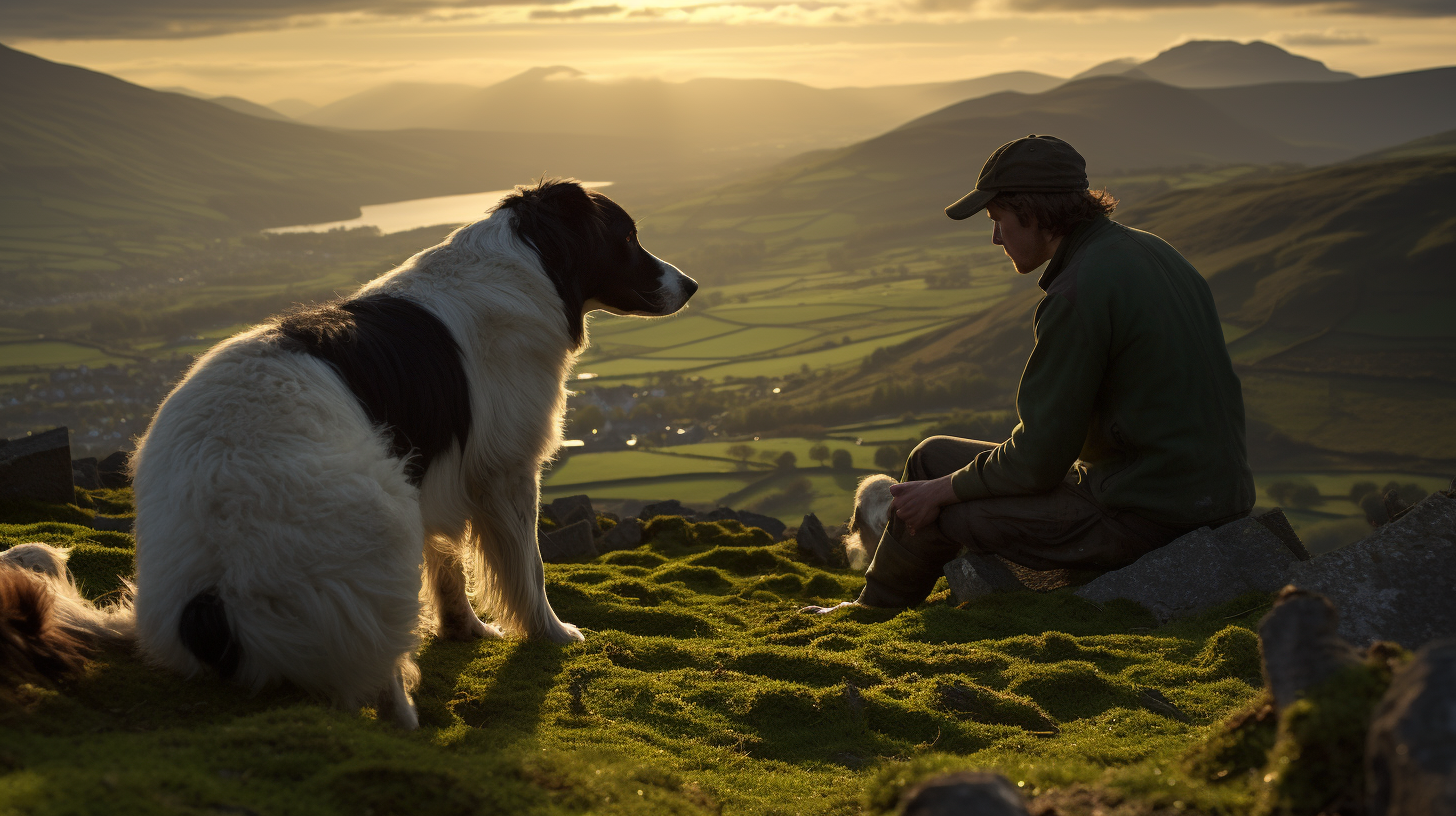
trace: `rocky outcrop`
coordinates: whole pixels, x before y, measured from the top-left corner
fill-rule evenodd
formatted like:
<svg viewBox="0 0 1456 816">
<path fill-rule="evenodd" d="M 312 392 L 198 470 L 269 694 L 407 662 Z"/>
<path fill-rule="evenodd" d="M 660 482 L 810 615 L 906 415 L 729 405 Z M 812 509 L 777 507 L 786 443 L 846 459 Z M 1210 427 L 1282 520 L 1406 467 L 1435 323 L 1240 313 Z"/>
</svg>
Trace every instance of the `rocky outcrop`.
<svg viewBox="0 0 1456 816">
<path fill-rule="evenodd" d="M 1368 816 L 1456 816 L 1456 640 L 1442 640 L 1421 650 L 1409 664 L 1398 671 L 1373 717 L 1366 745 L 1366 785 Z"/>
<path fill-rule="evenodd" d="M 1339 614 L 1328 600 L 1318 595 L 1288 587 L 1281 594 L 1273 609 L 1259 623 L 1260 651 L 1265 681 L 1273 696 L 1276 709 L 1283 710 L 1296 701 L 1303 691 L 1327 680 L 1343 668 L 1361 663 L 1361 654 L 1337 633 Z"/>
<path fill-rule="evenodd" d="M 33 499 L 53 503 L 68 503 L 74 501 L 74 482 L 68 429 L 63 426 L 51 430 L 0 443 L 0 497 Z"/>
<path fill-rule="evenodd" d="M 1161 623 L 1197 613 L 1252 591 L 1275 592 L 1286 584 L 1303 549 L 1295 550 L 1257 518 L 1247 518 L 1212 529 L 1203 527 L 1145 555 L 1127 567 L 1106 573 L 1075 591 L 1078 596 L 1098 604 L 1119 598 L 1134 601 L 1149 609 Z"/>
<path fill-rule="evenodd" d="M 1291 571 L 1290 581 L 1299 588 L 1324 595 L 1340 610 L 1339 634 L 1360 648 L 1378 640 L 1391 640 L 1413 650 L 1437 638 L 1456 637 L 1456 500 L 1439 493 L 1428 497 L 1363 540 L 1297 565 Z"/>
<path fill-rule="evenodd" d="M 965 603 L 994 593 L 1022 589 L 1023 585 L 1007 567 L 994 557 L 971 553 L 967 553 L 948 563 L 943 570 L 956 604 Z"/>
<path fill-rule="evenodd" d="M 1027 810 L 1017 789 L 1009 780 L 998 774 L 982 772 L 962 772 L 933 777 L 906 791 L 902 798 L 901 816 L 1022 816 L 1026 816 Z"/>
<path fill-rule="evenodd" d="M 539 536 L 539 547 L 543 561 L 553 562 L 568 561 L 594 557 L 599 554 L 595 544 L 595 521 L 580 519 L 572 523 Z"/>
</svg>

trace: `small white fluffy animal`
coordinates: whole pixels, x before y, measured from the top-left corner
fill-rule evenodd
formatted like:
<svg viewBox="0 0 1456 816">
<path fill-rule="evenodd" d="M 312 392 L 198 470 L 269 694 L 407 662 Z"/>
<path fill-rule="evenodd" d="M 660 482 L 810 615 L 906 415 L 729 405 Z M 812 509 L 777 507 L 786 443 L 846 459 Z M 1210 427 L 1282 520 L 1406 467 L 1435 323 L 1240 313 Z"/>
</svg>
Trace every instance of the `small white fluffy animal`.
<svg viewBox="0 0 1456 816">
<path fill-rule="evenodd" d="M 532 634 L 565 644 L 583 638 L 576 626 L 560 621 L 547 599 L 536 535 L 540 469 L 559 447 L 568 377 L 586 338 L 585 314 L 596 309 L 622 315 L 663 316 L 683 308 L 698 284 L 639 246 L 633 219 L 611 200 L 572 181 L 549 180 L 507 196 L 490 218 L 468 225 L 337 303 L 291 314 L 227 340 L 203 356 L 161 406 L 132 459 L 137 512 L 136 634 L 141 652 L 154 663 L 188 675 L 209 667 L 253 690 L 285 679 L 348 707 L 377 702 L 381 714 L 410 729 L 418 722 L 410 692 L 418 673 L 412 658 L 423 608 L 432 609 L 440 636 L 458 639 Z M 472 598 L 493 622 L 481 621 Z"/>
<path fill-rule="evenodd" d="M 896 480 L 885 474 L 876 474 L 862 479 L 857 487 L 854 507 L 849 526 L 851 531 L 844 541 L 851 568 L 859 571 L 865 571 L 872 561 L 887 524 L 892 498 L 890 486 L 896 484 Z"/>
</svg>

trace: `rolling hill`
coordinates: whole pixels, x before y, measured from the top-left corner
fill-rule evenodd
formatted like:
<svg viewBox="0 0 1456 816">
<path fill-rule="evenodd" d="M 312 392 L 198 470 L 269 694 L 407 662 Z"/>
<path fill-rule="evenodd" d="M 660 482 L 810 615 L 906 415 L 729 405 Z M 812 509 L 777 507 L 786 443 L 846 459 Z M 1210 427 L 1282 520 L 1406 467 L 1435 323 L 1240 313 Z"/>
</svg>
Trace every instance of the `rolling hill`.
<svg viewBox="0 0 1456 816">
<path fill-rule="evenodd" d="M 146 264 L 148 259 L 200 238 L 276 226 L 354 217 L 362 204 L 503 188 L 544 173 L 611 179 L 680 171 L 689 164 L 667 146 L 557 134 L 410 132 L 347 133 L 238 113 L 214 102 L 151 90 L 85 69 L 55 63 L 0 46 L 0 217 L 0 271 L 13 286 L 16 273 L 51 288 L 71 286 L 66 273 L 84 276 Z"/>
<path fill-rule="evenodd" d="M 1232 41 L 1190 41 L 1162 52 L 1150 60 L 1142 61 L 1126 58 L 1103 63 L 1077 75 L 1073 79 L 1110 75 L 1120 75 L 1157 81 L 1188 88 L 1228 87 L 1280 82 L 1333 82 L 1355 79 L 1356 75 L 1346 72 L 1330 70 L 1321 62 L 1293 54 L 1269 43 L 1256 41 L 1245 44 Z"/>
<path fill-rule="evenodd" d="M 785 157 L 804 150 L 845 144 L 888 130 L 910 119 L 956 101 L 1000 91 L 1038 92 L 1061 84 L 1061 78 L 1021 71 L 951 82 L 860 88 L 821 89 L 783 80 L 702 78 L 679 83 L 652 79 L 596 80 L 566 66 L 536 68 L 486 88 L 452 84 L 401 83 L 370 89 L 300 116 L 312 124 L 359 129 L 430 128 L 607 135 L 695 145 L 706 154 L 720 152 Z"/>
</svg>

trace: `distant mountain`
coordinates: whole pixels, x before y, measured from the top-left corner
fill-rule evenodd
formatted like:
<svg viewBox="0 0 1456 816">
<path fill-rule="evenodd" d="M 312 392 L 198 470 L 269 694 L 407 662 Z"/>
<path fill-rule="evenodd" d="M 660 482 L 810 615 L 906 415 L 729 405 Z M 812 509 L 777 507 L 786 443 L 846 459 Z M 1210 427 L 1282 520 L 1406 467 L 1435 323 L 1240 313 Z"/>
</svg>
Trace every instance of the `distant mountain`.
<svg viewBox="0 0 1456 816">
<path fill-rule="evenodd" d="M 694 145 L 704 152 L 784 156 L 810 149 L 846 144 L 876 134 L 955 101 L 1007 90 L 1038 92 L 1061 84 L 1062 79 L 1032 72 L 1011 72 L 962 81 L 867 88 L 821 89 L 781 80 L 703 78 L 680 83 L 651 79 L 595 80 L 567 66 L 536 68 L 489 87 L 411 83 L 388 85 L 362 92 L 300 116 L 312 124 L 361 129 L 427 128 L 584 134 L 665 140 Z"/>
<path fill-rule="evenodd" d="M 1321 62 L 1293 54 L 1266 42 L 1256 41 L 1245 44 L 1232 41 L 1190 41 L 1160 53 L 1152 59 L 1142 62 L 1128 58 L 1102 63 L 1072 78 L 1079 79 L 1105 75 L 1118 75 L 1148 79 L 1188 88 L 1226 87 L 1279 82 L 1334 82 L 1355 79 L 1355 74 L 1330 70 Z"/>
<path fill-rule="evenodd" d="M 266 106 L 292 119 L 298 119 L 311 112 L 318 109 L 319 105 L 300 99 L 292 98 L 273 101 Z"/>
<path fill-rule="evenodd" d="M 169 86 L 155 89 L 160 91 L 179 94 L 211 102 L 241 113 L 261 118 L 279 121 L 288 121 L 292 118 L 276 110 L 236 96 L 217 96 L 197 91 L 181 86 Z"/>
<path fill-rule="evenodd" d="M 1456 66 L 1338 82 L 1293 82 L 1241 87 L 1196 90 L 1195 94 L 1246 126 L 1257 128 L 1297 145 L 1332 150 L 1349 157 L 1456 127 Z"/>
</svg>

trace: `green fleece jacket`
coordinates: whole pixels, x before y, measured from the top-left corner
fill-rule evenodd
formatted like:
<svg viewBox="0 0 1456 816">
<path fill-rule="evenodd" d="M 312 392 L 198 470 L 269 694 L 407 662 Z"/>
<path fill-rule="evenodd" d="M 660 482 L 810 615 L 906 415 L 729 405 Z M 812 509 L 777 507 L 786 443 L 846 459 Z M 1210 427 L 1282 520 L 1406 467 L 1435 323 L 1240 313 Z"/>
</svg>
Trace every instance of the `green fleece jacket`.
<svg viewBox="0 0 1456 816">
<path fill-rule="evenodd" d="M 1020 381 L 1016 403 L 1019 421 L 1009 439 L 953 475 L 953 487 L 960 501 L 1052 491 L 1073 466 L 1103 508 L 1129 510 L 1151 521 L 1177 525 L 1219 521 L 1246 514 L 1255 502 L 1254 482 L 1246 460 L 1245 421 L 1240 382 L 1231 367 L 1210 287 L 1188 261 L 1158 237 L 1103 218 L 1084 224 L 1064 239 L 1037 284 L 1046 292 L 1033 317 L 1035 344 Z"/>
</svg>

